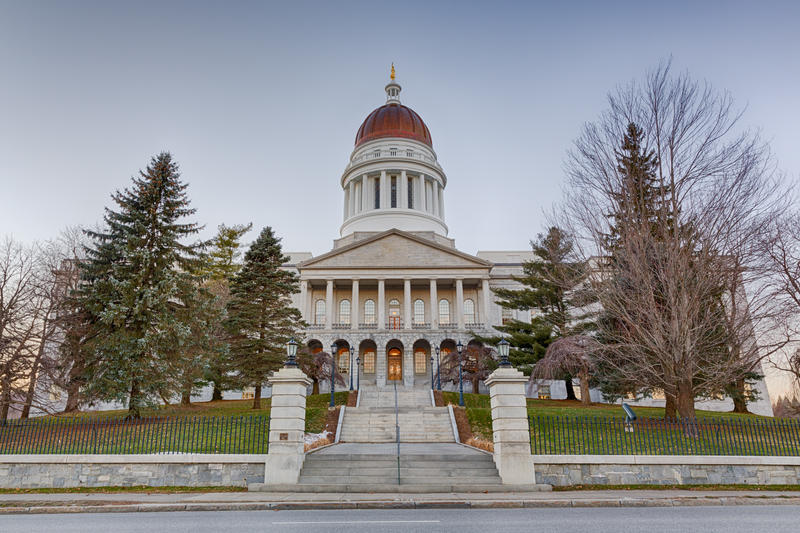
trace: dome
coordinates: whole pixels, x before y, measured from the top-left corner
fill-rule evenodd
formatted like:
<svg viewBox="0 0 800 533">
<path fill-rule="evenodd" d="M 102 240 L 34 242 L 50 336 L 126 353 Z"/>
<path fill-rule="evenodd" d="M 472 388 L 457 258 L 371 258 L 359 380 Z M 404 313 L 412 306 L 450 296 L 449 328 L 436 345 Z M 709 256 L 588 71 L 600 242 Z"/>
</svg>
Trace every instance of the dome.
<svg viewBox="0 0 800 533">
<path fill-rule="evenodd" d="M 401 104 L 393 102 L 384 105 L 371 112 L 364 121 L 358 131 L 355 141 L 356 147 L 364 143 L 375 139 L 393 137 L 415 140 L 432 147 L 432 140 L 429 130 L 419 115 L 411 109 Z"/>
</svg>

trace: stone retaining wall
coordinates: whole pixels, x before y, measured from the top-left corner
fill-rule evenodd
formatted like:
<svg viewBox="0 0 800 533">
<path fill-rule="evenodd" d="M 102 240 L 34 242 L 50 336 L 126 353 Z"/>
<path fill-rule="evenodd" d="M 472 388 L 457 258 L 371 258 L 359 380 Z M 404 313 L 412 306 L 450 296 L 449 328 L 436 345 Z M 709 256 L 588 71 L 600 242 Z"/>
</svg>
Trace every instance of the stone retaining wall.
<svg viewBox="0 0 800 533">
<path fill-rule="evenodd" d="M 246 487 L 248 483 L 260 483 L 264 481 L 266 455 L 198 455 L 14 455 L 0 456 L 0 488 L 45 488 L 123 486 L 198 486 L 202 487 L 227 486 Z"/>
<path fill-rule="evenodd" d="M 800 457 L 700 456 L 620 456 L 576 455 L 566 456 L 541 455 L 533 457 L 537 482 L 558 486 L 583 485 L 616 485 L 639 484 L 665 485 L 676 484 L 738 484 L 767 485 L 800 484 Z"/>
</svg>

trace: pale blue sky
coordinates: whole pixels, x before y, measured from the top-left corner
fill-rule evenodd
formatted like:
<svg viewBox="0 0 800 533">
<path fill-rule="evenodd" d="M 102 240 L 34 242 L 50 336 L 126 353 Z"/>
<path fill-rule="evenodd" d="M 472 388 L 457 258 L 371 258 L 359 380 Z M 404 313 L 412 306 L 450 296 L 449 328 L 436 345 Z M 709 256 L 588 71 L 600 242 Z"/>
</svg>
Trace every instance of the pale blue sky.
<svg viewBox="0 0 800 533">
<path fill-rule="evenodd" d="M 341 225 L 342 197 L 339 180 L 350 153 L 357 128 L 368 113 L 383 102 L 390 61 L 396 62 L 403 102 L 419 112 L 432 132 L 435 148 L 449 179 L 445 199 L 450 234 L 462 250 L 527 249 L 529 239 L 542 229 L 544 211 L 560 198 L 563 156 L 585 121 L 593 120 L 604 108 L 606 93 L 617 84 L 627 82 L 671 55 L 675 66 L 730 92 L 747 110 L 742 124 L 760 128 L 771 143 L 780 167 L 796 180 L 800 172 L 800 59 L 800 2 L 759 2 L 389 2 L 23 2 L 0 0 L 0 231 L 23 240 L 47 239 L 67 225 L 98 222 L 113 190 L 128 185 L 130 177 L 160 150 L 172 151 L 182 168 L 199 221 L 212 233 L 218 223 L 254 222 L 256 228 L 271 224 L 284 239 L 285 250 L 327 252 Z"/>
</svg>

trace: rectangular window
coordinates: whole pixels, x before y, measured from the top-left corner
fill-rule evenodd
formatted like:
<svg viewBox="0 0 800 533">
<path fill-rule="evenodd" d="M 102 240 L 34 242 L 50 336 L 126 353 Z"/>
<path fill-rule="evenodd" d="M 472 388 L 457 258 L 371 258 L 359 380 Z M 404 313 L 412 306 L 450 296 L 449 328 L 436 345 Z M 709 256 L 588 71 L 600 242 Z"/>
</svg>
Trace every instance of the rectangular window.
<svg viewBox="0 0 800 533">
<path fill-rule="evenodd" d="M 375 179 L 374 184 L 374 189 L 375 193 L 374 198 L 374 208 L 376 209 L 380 209 L 380 179 Z"/>
<path fill-rule="evenodd" d="M 374 351 L 368 351 L 363 354 L 363 370 L 365 374 L 375 374 L 375 367 L 376 355 Z"/>
<path fill-rule="evenodd" d="M 413 184 L 414 186 L 413 180 L 409 179 L 407 184 L 408 194 L 408 206 L 409 210 L 414 208 L 414 204 L 413 200 L 414 196 L 414 189 Z"/>
<path fill-rule="evenodd" d="M 338 373 L 349 373 L 349 365 L 350 355 L 349 350 L 343 349 L 338 356 Z"/>
<path fill-rule="evenodd" d="M 427 356 L 424 351 L 416 351 L 414 354 L 414 364 L 415 374 L 423 375 L 427 373 L 427 367 L 426 362 Z"/>
<path fill-rule="evenodd" d="M 396 209 L 397 205 L 397 177 L 391 177 L 391 207 Z"/>
</svg>

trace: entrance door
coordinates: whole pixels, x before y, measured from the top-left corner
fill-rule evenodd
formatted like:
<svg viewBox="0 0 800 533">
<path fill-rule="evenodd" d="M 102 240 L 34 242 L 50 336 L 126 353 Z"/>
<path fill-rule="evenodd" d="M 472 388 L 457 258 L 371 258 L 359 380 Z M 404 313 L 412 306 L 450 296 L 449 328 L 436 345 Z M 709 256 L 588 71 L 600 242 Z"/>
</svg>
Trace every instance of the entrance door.
<svg viewBox="0 0 800 533">
<path fill-rule="evenodd" d="M 388 375 L 387 377 L 389 381 L 398 381 L 402 380 L 402 352 L 396 348 L 391 348 L 388 353 Z"/>
</svg>

